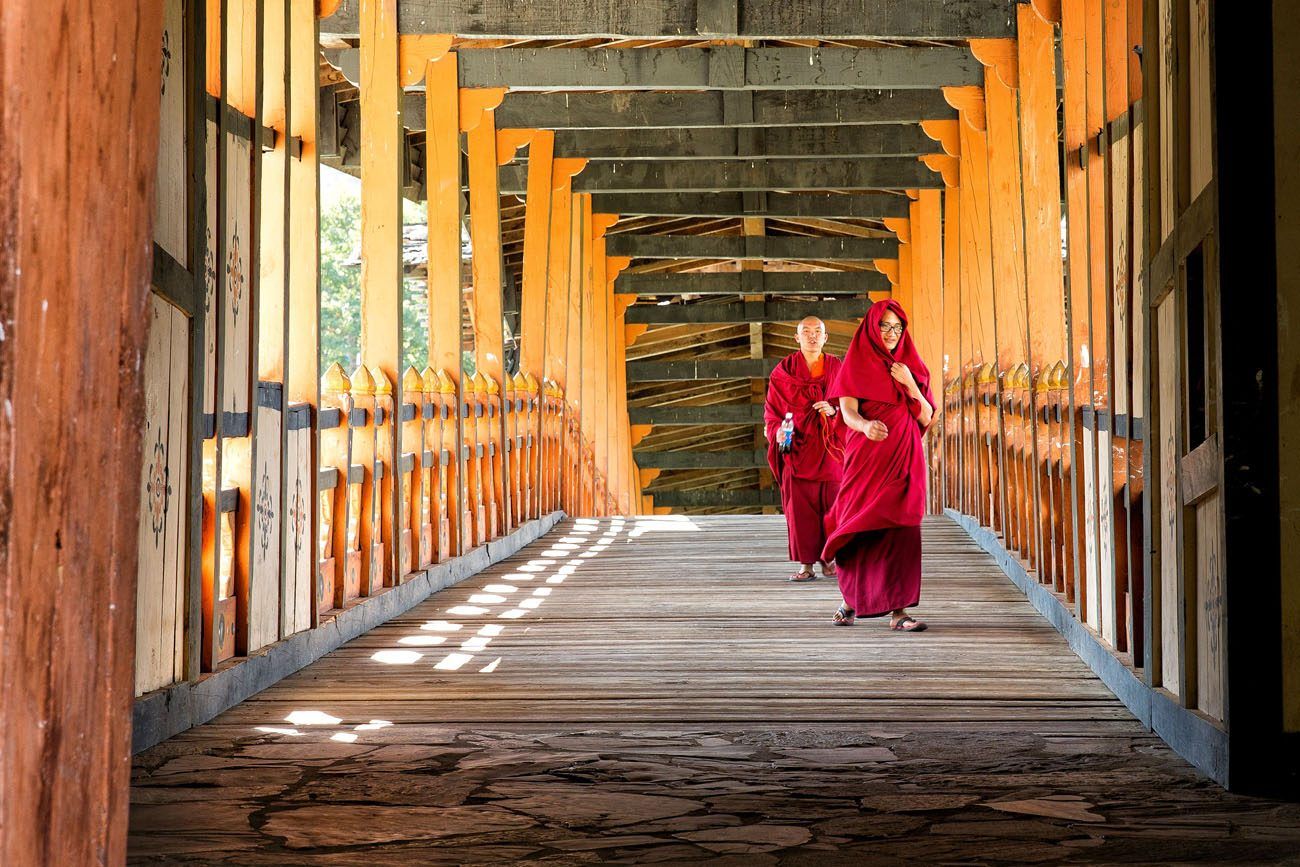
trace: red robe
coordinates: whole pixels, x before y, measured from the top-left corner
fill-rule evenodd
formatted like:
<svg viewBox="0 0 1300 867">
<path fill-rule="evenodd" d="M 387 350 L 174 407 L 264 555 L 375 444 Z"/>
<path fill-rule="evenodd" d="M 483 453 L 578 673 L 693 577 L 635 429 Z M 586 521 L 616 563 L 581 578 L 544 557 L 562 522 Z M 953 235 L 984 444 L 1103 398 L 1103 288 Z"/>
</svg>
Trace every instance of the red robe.
<svg viewBox="0 0 1300 867">
<path fill-rule="evenodd" d="M 842 486 L 830 519 L 831 529 L 822 557 L 835 560 L 841 592 L 846 604 L 862 617 L 877 616 L 918 604 L 921 578 L 921 524 L 926 502 L 926 472 L 919 415 L 921 407 L 890 374 L 890 365 L 896 361 L 907 364 L 931 408 L 930 375 L 906 328 L 892 355 L 885 347 L 878 328 L 885 312 L 894 311 L 906 327 L 907 319 L 902 307 L 892 299 L 873 304 L 855 333 L 838 375 L 828 390 L 829 398 L 857 397 L 862 419 L 882 421 L 888 428 L 888 438 L 878 443 L 851 429 L 846 435 Z"/>
<path fill-rule="evenodd" d="M 809 564 L 819 561 L 826 539 L 826 520 L 838 491 L 844 429 L 838 415 L 828 418 L 813 408 L 813 403 L 826 399 L 826 387 L 840 369 L 840 360 L 824 353 L 821 375 L 814 378 L 802 353 L 797 351 L 784 359 L 773 372 L 769 383 L 765 405 L 765 422 L 768 441 L 767 459 L 779 486 L 789 537 L 789 554 L 792 561 Z M 779 428 L 787 412 L 792 413 L 795 431 L 792 450 L 782 453 L 778 447 Z"/>
</svg>

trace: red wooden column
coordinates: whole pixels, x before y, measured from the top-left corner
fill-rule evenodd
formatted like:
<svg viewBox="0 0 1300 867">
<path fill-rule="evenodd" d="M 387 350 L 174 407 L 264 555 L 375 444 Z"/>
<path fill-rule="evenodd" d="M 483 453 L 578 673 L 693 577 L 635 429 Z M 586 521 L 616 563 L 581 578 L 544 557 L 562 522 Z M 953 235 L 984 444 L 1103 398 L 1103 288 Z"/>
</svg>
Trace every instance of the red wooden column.
<svg viewBox="0 0 1300 867">
<path fill-rule="evenodd" d="M 0 730 L 0 863 L 117 864 L 125 860 L 135 624 L 137 528 L 144 404 L 142 378 L 121 373 L 142 364 L 149 297 L 151 232 L 159 122 L 163 4 L 157 0 L 106 0 L 91 13 L 60 0 L 5 0 L 0 22 L 0 264 L 0 402 L 6 409 L 0 428 L 0 450 L 6 470 L 0 480 L 0 626 Z M 98 510 L 88 496 L 90 479 L 96 496 L 114 507 Z M 80 63 L 52 46 L 75 47 Z"/>
</svg>

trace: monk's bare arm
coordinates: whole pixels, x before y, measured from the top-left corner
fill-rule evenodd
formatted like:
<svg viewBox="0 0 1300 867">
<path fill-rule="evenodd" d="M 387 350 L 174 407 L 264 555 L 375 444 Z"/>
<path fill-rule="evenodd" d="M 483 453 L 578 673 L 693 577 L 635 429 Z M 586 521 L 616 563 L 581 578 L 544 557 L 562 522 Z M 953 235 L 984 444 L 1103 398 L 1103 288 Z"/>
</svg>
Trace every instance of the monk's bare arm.
<svg viewBox="0 0 1300 867">
<path fill-rule="evenodd" d="M 933 408 L 919 388 L 914 388 L 911 397 L 920 403 L 920 411 L 917 416 L 917 421 L 923 430 L 929 427 L 933 419 L 934 412 Z"/>
<path fill-rule="evenodd" d="M 839 397 L 839 403 L 844 423 L 851 429 L 860 432 L 873 441 L 882 441 L 888 436 L 888 428 L 881 421 L 864 419 L 859 412 L 859 399 L 851 397 Z"/>
</svg>

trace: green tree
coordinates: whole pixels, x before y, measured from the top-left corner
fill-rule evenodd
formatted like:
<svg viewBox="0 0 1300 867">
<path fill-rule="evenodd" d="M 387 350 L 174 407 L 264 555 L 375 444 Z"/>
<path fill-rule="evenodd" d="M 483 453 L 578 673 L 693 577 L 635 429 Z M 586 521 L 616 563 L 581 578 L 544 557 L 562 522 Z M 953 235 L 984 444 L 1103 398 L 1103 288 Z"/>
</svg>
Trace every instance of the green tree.
<svg viewBox="0 0 1300 867">
<path fill-rule="evenodd" d="M 350 374 L 360 362 L 360 267 L 350 263 L 359 247 L 360 237 L 360 201 L 354 196 L 342 196 L 337 204 L 321 213 L 320 226 L 321 333 L 320 358 L 322 372 L 336 361 Z"/>
</svg>

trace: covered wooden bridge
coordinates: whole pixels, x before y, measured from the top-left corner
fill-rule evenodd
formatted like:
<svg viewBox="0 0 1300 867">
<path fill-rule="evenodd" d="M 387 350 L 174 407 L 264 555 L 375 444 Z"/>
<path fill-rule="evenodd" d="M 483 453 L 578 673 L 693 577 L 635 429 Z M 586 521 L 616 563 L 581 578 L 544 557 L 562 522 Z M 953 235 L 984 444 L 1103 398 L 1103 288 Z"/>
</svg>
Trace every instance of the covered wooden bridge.
<svg viewBox="0 0 1300 867">
<path fill-rule="evenodd" d="M 0 401 L 0 863 L 340 863 L 1038 861 L 1287 861 L 1299 843 L 1300 699 L 1300 347 L 1293 315 L 1300 301 L 1300 22 L 1280 1 L 1247 10 L 1207 0 L 892 0 L 815 4 L 752 0 L 532 3 L 413 0 L 8 0 L 0 12 Z M 872 300 L 898 299 L 943 399 L 926 441 L 931 513 L 924 528 L 926 636 L 830 627 L 834 585 L 787 586 L 780 500 L 763 456 L 764 383 L 806 315 L 824 319 L 838 355 Z M 321 178 L 337 169 L 360 178 L 360 340 L 355 364 L 322 363 Z"/>
</svg>

